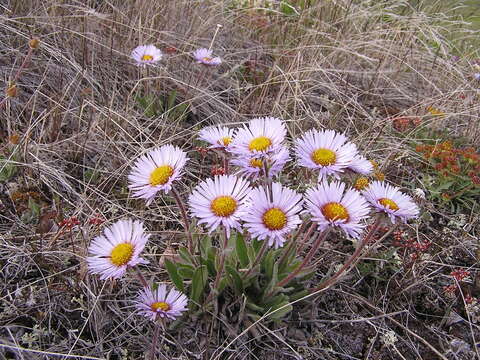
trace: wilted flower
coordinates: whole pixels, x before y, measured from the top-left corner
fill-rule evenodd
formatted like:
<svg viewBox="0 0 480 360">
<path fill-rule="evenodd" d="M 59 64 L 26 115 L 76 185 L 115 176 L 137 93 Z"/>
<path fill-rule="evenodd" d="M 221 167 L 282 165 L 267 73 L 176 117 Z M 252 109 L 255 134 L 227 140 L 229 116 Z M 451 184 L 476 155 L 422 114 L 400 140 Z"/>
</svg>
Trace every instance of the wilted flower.
<svg viewBox="0 0 480 360">
<path fill-rule="evenodd" d="M 252 195 L 250 199 L 250 205 L 248 213 L 244 218 L 246 227 L 253 236 L 260 240 L 268 241 L 268 245 L 277 248 L 282 247 L 286 239 L 284 237 L 297 227 L 302 221 L 298 215 L 302 209 L 302 197 L 296 192 L 277 183 L 273 183 L 271 191 L 273 196 L 270 198 L 269 190 L 261 186 L 252 190 Z"/>
<path fill-rule="evenodd" d="M 312 215 L 312 220 L 318 224 L 319 230 L 324 230 L 330 226 L 338 226 L 349 236 L 356 238 L 360 236 L 365 226 L 362 221 L 368 217 L 370 209 L 366 201 L 359 192 L 353 189 L 349 189 L 345 191 L 345 184 L 340 182 L 334 181 L 329 183 L 325 180 L 316 187 L 308 190 L 305 197 L 306 201 L 307 212 Z"/>
<path fill-rule="evenodd" d="M 157 192 L 163 190 L 166 194 L 170 191 L 173 182 L 181 177 L 185 163 L 188 159 L 185 152 L 175 146 L 169 145 L 165 145 L 151 151 L 137 159 L 130 174 L 128 175 L 129 187 L 133 192 L 133 197 L 146 199 L 147 205 L 152 202 Z"/>
<path fill-rule="evenodd" d="M 375 181 L 366 189 L 362 193 L 365 197 L 373 206 L 377 211 L 386 213 L 390 218 L 393 223 L 395 223 L 397 216 L 401 220 L 405 222 L 409 219 L 417 217 L 419 213 L 419 209 L 416 204 L 412 201 L 411 197 L 402 193 L 399 189 L 383 182 Z"/>
<path fill-rule="evenodd" d="M 104 234 L 97 237 L 93 240 L 88 250 L 91 255 L 86 259 L 90 272 L 94 274 L 100 274 L 100 280 L 122 278 L 128 267 L 132 267 L 138 264 L 145 264 L 149 262 L 139 257 L 139 255 L 143 249 L 150 235 L 145 234 L 143 228 L 143 222 L 128 220 L 120 220 L 104 230 Z"/>
<path fill-rule="evenodd" d="M 332 130 L 325 130 L 321 131 L 315 130 L 309 130 L 299 139 L 295 140 L 295 149 L 299 165 L 312 169 L 319 169 L 319 179 L 331 175 L 338 177 L 338 173 L 343 172 L 345 168 L 349 167 L 353 162 L 357 155 L 357 148 L 353 143 L 347 142 L 347 137 Z"/>
<path fill-rule="evenodd" d="M 154 65 L 156 63 L 161 60 L 162 56 L 163 56 L 161 50 L 154 45 L 142 45 L 137 47 L 133 50 L 131 54 L 132 58 L 136 61 L 138 66 Z"/>
<path fill-rule="evenodd" d="M 229 237 L 231 228 L 241 229 L 239 221 L 247 214 L 247 202 L 250 196 L 251 189 L 248 181 L 242 178 L 231 175 L 220 175 L 202 182 L 196 186 L 189 197 L 188 201 L 192 215 L 200 219 L 199 224 L 205 223 L 211 232 L 220 225 L 224 226 Z"/>
<path fill-rule="evenodd" d="M 200 48 L 193 52 L 193 56 L 198 63 L 200 63 L 213 66 L 220 65 L 222 61 L 219 57 L 212 57 L 213 51 L 205 48 Z"/>
<path fill-rule="evenodd" d="M 156 290 L 149 287 L 142 290 L 139 293 L 136 306 L 140 314 L 154 321 L 158 318 L 167 318 L 173 320 L 183 314 L 181 313 L 187 310 L 188 298 L 179 291 L 172 288 L 167 292 L 166 285 L 160 284 Z"/>
</svg>

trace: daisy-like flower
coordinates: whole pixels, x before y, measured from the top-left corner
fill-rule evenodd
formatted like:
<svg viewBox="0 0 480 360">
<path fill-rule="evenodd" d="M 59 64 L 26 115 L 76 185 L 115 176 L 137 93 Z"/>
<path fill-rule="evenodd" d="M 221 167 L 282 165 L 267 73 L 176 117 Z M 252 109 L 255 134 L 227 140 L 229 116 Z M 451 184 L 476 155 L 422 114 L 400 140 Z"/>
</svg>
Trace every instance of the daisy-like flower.
<svg viewBox="0 0 480 360">
<path fill-rule="evenodd" d="M 375 180 L 369 187 L 362 192 L 365 197 L 373 206 L 378 212 L 385 212 L 394 224 L 397 218 L 405 222 L 410 219 L 417 217 L 419 213 L 419 209 L 410 196 L 404 194 L 397 188 L 389 184 Z"/>
<path fill-rule="evenodd" d="M 150 235 L 145 234 L 143 228 L 143 222 L 139 221 L 128 220 L 120 220 L 104 230 L 104 234 L 95 238 L 90 245 L 88 250 L 91 255 L 86 259 L 90 273 L 100 274 L 100 280 L 111 279 L 118 279 L 124 275 L 128 267 L 132 267 L 138 264 L 145 264 L 149 262 L 139 257 L 139 255 L 143 249 Z"/>
<path fill-rule="evenodd" d="M 341 228 L 349 237 L 358 238 L 361 234 L 365 226 L 362 221 L 367 218 L 370 210 L 367 202 L 358 191 L 351 189 L 345 190 L 345 184 L 337 181 L 327 182 L 325 180 L 315 188 L 309 189 L 306 194 L 306 202 L 307 212 L 312 215 L 312 220 L 318 224 L 318 228 L 322 231 L 331 226 Z"/>
<path fill-rule="evenodd" d="M 188 300 L 186 296 L 173 288 L 167 292 L 167 288 L 165 284 L 160 284 L 156 290 L 149 287 L 144 288 L 138 295 L 136 308 L 138 309 L 140 314 L 154 321 L 158 318 L 166 318 L 173 320 L 182 315 L 182 312 L 186 311 Z"/>
<path fill-rule="evenodd" d="M 357 148 L 353 143 L 347 142 L 347 137 L 332 130 L 309 130 L 299 139 L 295 140 L 295 151 L 298 158 L 299 165 L 309 168 L 319 170 L 319 180 L 324 177 L 332 175 L 338 178 L 338 174 L 351 165 L 357 155 Z"/>
<path fill-rule="evenodd" d="M 369 175 L 373 170 L 373 166 L 371 162 L 361 155 L 357 154 L 352 161 L 348 166 L 349 169 L 357 173 L 364 175 Z"/>
<path fill-rule="evenodd" d="M 231 143 L 233 139 L 234 133 L 234 129 L 230 129 L 226 127 L 215 126 L 213 127 L 209 127 L 202 129 L 199 133 L 199 138 L 204 141 L 210 143 L 209 148 L 226 149 Z"/>
<path fill-rule="evenodd" d="M 197 63 L 200 63 L 213 66 L 220 65 L 222 61 L 219 57 L 212 57 L 213 51 L 205 48 L 200 48 L 193 52 L 193 56 Z"/>
<path fill-rule="evenodd" d="M 160 49 L 159 49 L 154 45 L 142 45 L 137 47 L 133 50 L 131 54 L 132 58 L 136 61 L 138 66 L 154 65 L 156 63 L 161 60 L 163 55 Z"/>
<path fill-rule="evenodd" d="M 129 187 L 133 192 L 133 197 L 146 199 L 147 206 L 152 202 L 157 192 L 161 190 L 168 194 L 172 186 L 172 182 L 180 178 L 182 174 L 183 168 L 187 160 L 186 153 L 179 148 L 168 144 L 156 149 L 150 151 L 136 160 L 131 172 L 128 176 L 129 183 Z"/>
<path fill-rule="evenodd" d="M 249 213 L 244 217 L 245 225 L 252 236 L 260 240 L 268 241 L 268 245 L 277 248 L 282 247 L 286 239 L 284 237 L 297 227 L 302 221 L 299 216 L 302 209 L 302 196 L 290 189 L 285 187 L 278 183 L 272 183 L 272 197 L 270 200 L 269 190 L 261 186 L 252 190 L 252 195 L 250 201 Z"/>
<path fill-rule="evenodd" d="M 268 176 L 271 178 L 279 174 L 282 170 L 286 162 L 290 160 L 288 149 L 284 146 L 281 146 L 277 152 L 260 158 L 253 156 L 239 156 L 236 158 L 232 159 L 231 164 L 239 167 L 240 169 L 238 173 L 254 179 L 263 175 L 264 171 L 264 162 L 267 162 L 268 172 Z"/>
<path fill-rule="evenodd" d="M 279 148 L 284 140 L 286 133 L 286 128 L 283 121 L 277 118 L 270 117 L 252 119 L 249 123 L 238 130 L 234 139 L 228 150 L 239 156 L 250 157 L 261 157 L 276 152 Z"/>
<path fill-rule="evenodd" d="M 230 237 L 230 229 L 233 228 L 240 230 L 241 228 L 239 221 L 246 215 L 248 205 L 247 203 L 250 195 L 251 189 L 248 181 L 242 178 L 231 175 L 220 175 L 202 182 L 197 185 L 189 197 L 189 204 L 191 212 L 195 217 L 199 218 L 199 224 L 205 223 L 211 232 L 216 229 L 219 225 L 223 225 L 227 232 L 227 237 Z"/>
</svg>

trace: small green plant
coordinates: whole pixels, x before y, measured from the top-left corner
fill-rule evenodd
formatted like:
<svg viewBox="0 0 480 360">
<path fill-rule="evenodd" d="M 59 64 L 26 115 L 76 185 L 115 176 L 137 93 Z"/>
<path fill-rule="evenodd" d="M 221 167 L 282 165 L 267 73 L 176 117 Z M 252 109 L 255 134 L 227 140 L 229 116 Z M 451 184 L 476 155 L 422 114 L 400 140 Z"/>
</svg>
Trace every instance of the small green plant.
<svg viewBox="0 0 480 360">
<path fill-rule="evenodd" d="M 164 115 L 169 121 L 181 121 L 185 120 L 189 112 L 189 103 L 181 103 L 177 104 L 177 90 L 172 90 L 165 99 L 152 94 L 141 96 L 137 96 L 136 99 L 137 103 L 144 112 L 145 117 L 154 118 Z"/>
<path fill-rule="evenodd" d="M 16 174 L 18 170 L 18 166 L 16 163 L 16 157 L 14 154 L 12 157 L 8 158 L 2 155 L 0 155 L 0 183 L 3 183 L 9 181 Z"/>
</svg>

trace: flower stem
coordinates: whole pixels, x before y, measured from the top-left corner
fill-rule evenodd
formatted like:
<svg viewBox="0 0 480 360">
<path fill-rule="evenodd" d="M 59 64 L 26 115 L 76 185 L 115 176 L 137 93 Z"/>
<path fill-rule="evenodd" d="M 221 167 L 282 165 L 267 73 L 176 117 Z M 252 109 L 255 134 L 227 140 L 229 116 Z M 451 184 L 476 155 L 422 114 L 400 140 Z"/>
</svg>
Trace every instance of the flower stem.
<svg viewBox="0 0 480 360">
<path fill-rule="evenodd" d="M 217 291 L 218 286 L 223 273 L 226 254 L 226 249 L 228 245 L 228 239 L 226 229 L 224 226 L 223 238 L 224 237 L 223 245 L 221 251 L 222 249 L 222 255 L 221 253 L 220 261 L 216 276 L 214 281 L 213 288 L 206 300 L 204 304 L 208 304 L 212 299 L 214 295 Z"/>
<path fill-rule="evenodd" d="M 248 276 L 258 264 L 262 258 L 268 246 L 268 241 L 265 239 L 263 242 L 262 246 L 255 259 L 254 260 L 253 264 L 252 264 L 247 272 L 242 276 L 242 280 L 246 279 Z"/>
<path fill-rule="evenodd" d="M 311 259 L 317 251 L 320 245 L 326 237 L 330 231 L 330 228 L 326 228 L 323 232 L 319 234 L 316 240 L 308 253 L 301 263 L 292 273 L 282 280 L 275 285 L 275 287 L 281 287 L 287 284 L 309 263 Z M 267 297 L 272 294 L 272 290 L 267 296 Z"/>
<path fill-rule="evenodd" d="M 149 287 L 147 282 L 145 278 L 136 265 L 134 268 L 136 274 L 143 286 L 143 287 L 147 288 Z"/>
<path fill-rule="evenodd" d="M 373 237 L 377 231 L 381 224 L 382 219 L 382 215 L 379 215 L 372 226 L 372 227 L 368 233 L 363 239 L 355 251 L 351 256 L 345 263 L 332 277 L 327 280 L 323 282 L 318 286 L 310 290 L 310 293 L 314 293 L 326 289 L 335 283 L 338 279 L 360 256 L 363 250 Z"/>
<path fill-rule="evenodd" d="M 296 245 L 296 241 L 299 236 L 303 230 L 303 226 L 304 227 L 306 223 L 304 220 L 300 226 L 300 227 L 293 238 L 292 238 L 287 246 L 284 250 L 282 254 L 282 255 L 278 261 L 278 268 L 282 268 L 281 267 L 288 257 L 293 246 Z M 312 225 L 307 232 L 307 234 L 313 230 L 315 226 L 313 223 Z"/>
<path fill-rule="evenodd" d="M 183 219 L 184 223 L 185 231 L 188 238 L 188 247 L 189 251 L 193 256 L 194 252 L 193 239 L 190 230 L 190 223 L 188 219 L 185 207 L 179 195 L 176 190 L 172 187 L 172 192 L 178 206 L 181 212 L 181 215 Z"/>
<path fill-rule="evenodd" d="M 155 328 L 153 337 L 152 342 L 150 358 L 150 360 L 154 360 L 155 358 L 156 349 L 159 335 L 161 327 L 162 327 L 160 323 L 156 321 L 155 322 Z"/>
</svg>

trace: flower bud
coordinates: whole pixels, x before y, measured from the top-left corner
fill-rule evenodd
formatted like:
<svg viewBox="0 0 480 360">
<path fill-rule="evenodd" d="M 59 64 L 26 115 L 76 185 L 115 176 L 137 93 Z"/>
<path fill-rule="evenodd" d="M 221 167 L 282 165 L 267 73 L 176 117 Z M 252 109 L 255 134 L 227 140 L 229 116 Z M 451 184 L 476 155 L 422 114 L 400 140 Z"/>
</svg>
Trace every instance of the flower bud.
<svg viewBox="0 0 480 360">
<path fill-rule="evenodd" d="M 32 38 L 29 42 L 29 47 L 33 49 L 37 49 L 38 48 L 40 44 L 40 40 L 36 38 Z"/>
</svg>

